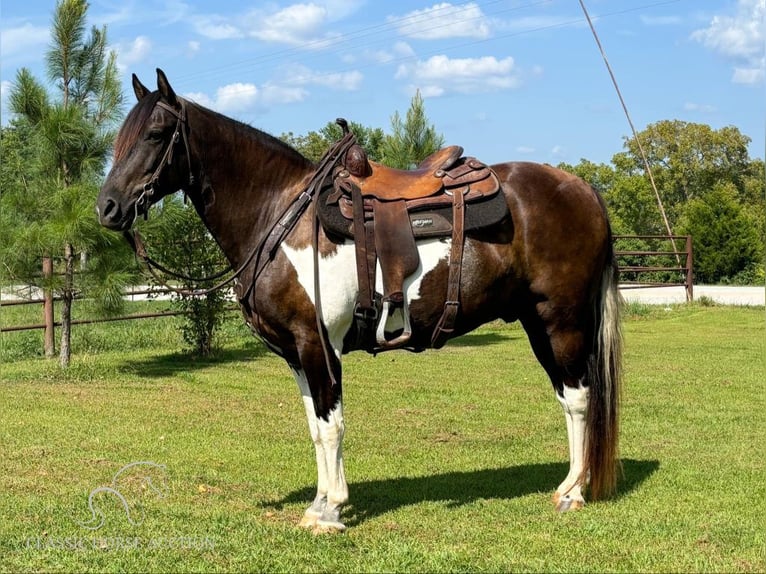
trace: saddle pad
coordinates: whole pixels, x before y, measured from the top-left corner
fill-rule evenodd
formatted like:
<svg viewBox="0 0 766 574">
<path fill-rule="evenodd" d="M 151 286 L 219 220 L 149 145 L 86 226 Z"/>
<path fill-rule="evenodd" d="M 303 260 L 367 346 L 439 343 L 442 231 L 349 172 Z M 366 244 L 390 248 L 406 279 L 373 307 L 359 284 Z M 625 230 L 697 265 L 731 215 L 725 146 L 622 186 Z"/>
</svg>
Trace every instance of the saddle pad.
<svg viewBox="0 0 766 574">
<path fill-rule="evenodd" d="M 508 206 L 503 193 L 497 193 L 489 197 L 483 197 L 466 204 L 465 209 L 465 232 L 477 231 L 499 223 L 509 215 Z M 415 238 L 450 237 L 452 230 L 452 207 L 449 203 L 443 207 L 435 208 L 429 206 L 410 210 L 408 214 Z M 317 201 L 317 211 L 320 222 L 328 235 L 344 238 L 353 238 L 353 222 L 342 214 L 339 204 L 327 205 L 327 196 L 334 191 L 331 185 L 321 191 Z"/>
</svg>

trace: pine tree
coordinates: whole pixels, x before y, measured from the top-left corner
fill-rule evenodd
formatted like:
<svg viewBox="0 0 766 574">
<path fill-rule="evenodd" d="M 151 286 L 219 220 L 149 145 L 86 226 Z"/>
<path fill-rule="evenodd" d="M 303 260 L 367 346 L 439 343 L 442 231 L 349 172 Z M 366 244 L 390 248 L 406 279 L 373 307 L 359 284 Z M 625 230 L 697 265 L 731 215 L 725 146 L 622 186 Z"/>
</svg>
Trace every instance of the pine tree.
<svg viewBox="0 0 766 574">
<path fill-rule="evenodd" d="M 78 253 L 95 253 L 88 265 L 92 278 L 97 280 L 99 299 L 105 308 L 119 306 L 121 287 L 128 276 L 124 270 L 124 258 L 116 257 L 107 248 L 115 243 L 115 238 L 101 230 L 92 211 L 98 189 L 97 178 L 102 175 L 108 159 L 117 121 L 121 118 L 123 100 L 118 75 L 115 53 L 108 50 L 106 28 L 92 28 L 86 36 L 86 19 L 88 4 L 85 0 L 59 0 L 55 8 L 52 25 L 52 42 L 45 58 L 48 78 L 56 87 L 59 97 L 51 97 L 46 88 L 26 68 L 19 69 L 10 97 L 10 109 L 16 116 L 14 126 L 30 133 L 26 145 L 35 151 L 34 165 L 21 162 L 17 164 L 18 178 L 24 182 L 29 203 L 17 216 L 29 223 L 11 230 L 9 244 L 4 246 L 6 267 L 21 272 L 13 258 L 23 252 L 27 258 L 63 255 L 63 280 L 57 285 L 61 300 L 61 325 L 60 362 L 63 367 L 70 365 L 71 309 L 75 291 L 75 268 Z M 3 197 L 6 204 L 14 199 Z M 78 284 L 78 291 L 86 286 Z"/>
<path fill-rule="evenodd" d="M 403 122 L 398 112 L 394 114 L 391 121 L 392 133 L 386 137 L 382 145 L 382 164 L 401 169 L 410 169 L 414 167 L 429 155 L 443 146 L 444 142 L 443 136 L 437 133 L 433 124 L 429 125 L 428 119 L 425 113 L 424 101 L 419 91 L 417 91 L 406 114 L 406 118 Z"/>
</svg>

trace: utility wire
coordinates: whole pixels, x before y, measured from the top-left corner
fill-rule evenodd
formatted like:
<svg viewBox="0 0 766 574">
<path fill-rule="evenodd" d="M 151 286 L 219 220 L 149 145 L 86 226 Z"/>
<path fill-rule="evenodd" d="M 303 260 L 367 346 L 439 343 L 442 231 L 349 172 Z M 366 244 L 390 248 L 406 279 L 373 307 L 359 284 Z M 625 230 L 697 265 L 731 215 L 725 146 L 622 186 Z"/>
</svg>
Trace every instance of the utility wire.
<svg viewBox="0 0 766 574">
<path fill-rule="evenodd" d="M 678 264 L 681 267 L 680 255 L 677 249 L 669 221 L 667 217 L 661 197 L 656 186 L 651 168 L 633 123 L 616 79 L 589 14 L 583 0 L 579 0 L 580 5 L 584 13 L 595 40 L 610 76 L 639 150 L 642 159 L 658 204 Z M 687 300 L 690 298 L 687 290 Z"/>
</svg>

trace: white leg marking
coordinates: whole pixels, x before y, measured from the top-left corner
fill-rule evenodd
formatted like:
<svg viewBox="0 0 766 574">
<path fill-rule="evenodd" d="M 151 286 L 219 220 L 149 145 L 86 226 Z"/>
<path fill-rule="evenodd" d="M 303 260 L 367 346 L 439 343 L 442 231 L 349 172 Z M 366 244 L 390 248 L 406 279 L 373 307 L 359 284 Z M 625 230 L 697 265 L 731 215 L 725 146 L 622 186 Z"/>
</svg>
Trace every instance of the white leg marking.
<svg viewBox="0 0 766 574">
<path fill-rule="evenodd" d="M 317 417 L 306 377 L 302 370 L 292 370 L 302 396 L 307 417 L 311 437 L 315 447 L 318 474 L 317 493 L 315 499 L 305 513 L 300 525 L 306 527 L 318 526 L 342 531 L 345 527 L 340 521 L 340 512 L 342 507 L 348 500 L 348 489 L 345 477 L 342 450 L 342 442 L 345 430 L 341 401 L 330 413 L 327 421 Z"/>
<path fill-rule="evenodd" d="M 328 330 L 330 342 L 338 354 L 342 348 L 343 338 L 351 326 L 354 306 L 358 291 L 354 242 L 348 241 L 339 245 L 333 255 L 319 259 L 320 291 L 322 302 L 323 321 Z M 404 281 L 405 301 L 410 302 L 419 298 L 422 280 L 441 261 L 448 257 L 451 244 L 450 240 L 430 239 L 418 242 L 420 263 L 416 271 Z M 297 273 L 299 282 L 303 287 L 310 299 L 314 304 L 314 273 L 312 248 L 295 249 L 284 242 L 281 247 Z M 396 313 L 386 324 L 386 331 L 393 331 L 403 327 L 401 313 Z M 382 274 L 379 266 L 376 275 L 376 290 L 382 293 Z"/>
<path fill-rule="evenodd" d="M 568 510 L 573 504 L 578 507 L 584 504 L 584 499 L 580 479 L 583 474 L 585 456 L 586 422 L 588 398 L 589 389 L 581 385 L 576 388 L 564 386 L 563 396 L 556 395 L 563 408 L 566 420 L 570 457 L 570 469 L 565 479 L 557 489 L 556 494 L 558 501 L 557 508 L 561 511 Z"/>
</svg>

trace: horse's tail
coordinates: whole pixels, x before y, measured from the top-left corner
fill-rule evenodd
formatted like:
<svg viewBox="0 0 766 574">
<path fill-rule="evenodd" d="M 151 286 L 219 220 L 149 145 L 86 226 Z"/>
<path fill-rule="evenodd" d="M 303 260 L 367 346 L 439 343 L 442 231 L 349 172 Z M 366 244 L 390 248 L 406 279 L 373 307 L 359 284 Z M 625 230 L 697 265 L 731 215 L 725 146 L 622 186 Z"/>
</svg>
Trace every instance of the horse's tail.
<svg viewBox="0 0 766 574">
<path fill-rule="evenodd" d="M 612 247 L 611 230 L 607 236 L 608 251 L 602 272 L 600 289 L 593 303 L 594 322 L 593 347 L 588 362 L 589 391 L 584 471 L 590 474 L 590 490 L 592 498 L 597 499 L 607 497 L 615 491 L 619 466 L 618 451 L 619 412 L 621 381 L 622 353 L 621 313 L 622 297 L 618 289 L 618 271 Z"/>
</svg>

